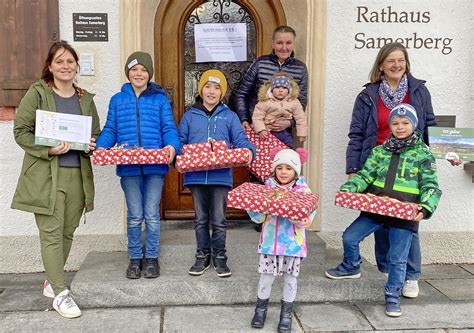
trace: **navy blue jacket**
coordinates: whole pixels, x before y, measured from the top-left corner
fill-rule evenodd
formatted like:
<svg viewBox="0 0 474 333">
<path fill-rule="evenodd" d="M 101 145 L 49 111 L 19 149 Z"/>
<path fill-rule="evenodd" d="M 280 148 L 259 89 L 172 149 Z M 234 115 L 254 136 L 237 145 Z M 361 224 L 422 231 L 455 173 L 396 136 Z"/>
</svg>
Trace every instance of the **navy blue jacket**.
<svg viewBox="0 0 474 333">
<path fill-rule="evenodd" d="M 272 54 L 262 56 L 254 60 L 241 81 L 236 96 L 236 110 L 241 122 L 245 121 L 252 122 L 252 116 L 253 110 L 257 102 L 257 96 L 259 88 L 276 73 L 283 72 L 291 76 L 299 86 L 300 90 L 298 98 L 304 109 L 306 108 L 307 102 L 308 78 L 308 73 L 306 65 L 301 61 L 295 58 L 293 51 L 290 57 L 286 59 L 284 63 L 280 65 L 277 57 L 272 51 Z"/>
<path fill-rule="evenodd" d="M 378 93 L 380 82 L 374 84 L 370 83 L 365 85 L 365 89 L 357 96 L 354 106 L 349 133 L 349 141 L 346 152 L 346 173 L 356 173 L 362 168 L 372 149 L 376 145 L 378 130 Z M 413 105 L 417 112 L 418 121 L 417 130 L 423 133 L 423 141 L 428 144 L 428 126 L 436 126 L 435 117 L 433 111 L 430 94 L 425 85 L 425 81 L 414 78 L 411 74 L 407 74 L 410 97 L 409 104 Z"/>
<path fill-rule="evenodd" d="M 178 152 L 180 147 L 178 134 L 170 104 L 162 88 L 155 83 L 150 82 L 146 90 L 144 90 L 137 99 L 131 84 L 127 83 L 123 85 L 121 91 L 113 96 L 109 104 L 109 109 L 106 123 L 97 141 L 97 148 L 112 148 L 115 144 L 122 145 L 126 148 L 142 147 L 147 149 L 154 148 L 162 148 L 170 144 Z M 168 166 L 161 164 L 148 164 L 144 165 L 117 165 L 117 176 L 134 176 L 152 174 L 165 175 L 168 171 Z"/>
<path fill-rule="evenodd" d="M 252 150 L 254 158 L 256 155 L 256 149 L 254 145 L 250 143 L 236 114 L 223 103 L 219 103 L 214 109 L 212 113 L 206 112 L 204 106 L 196 104 L 189 108 L 185 113 L 179 125 L 179 136 L 181 145 L 205 142 L 210 138 L 227 143 L 228 148 L 247 148 Z M 228 168 L 224 169 L 219 169 L 203 171 L 187 172 L 184 177 L 184 186 L 193 185 L 222 185 L 232 187 L 233 183 L 232 174 L 232 169 Z"/>
</svg>

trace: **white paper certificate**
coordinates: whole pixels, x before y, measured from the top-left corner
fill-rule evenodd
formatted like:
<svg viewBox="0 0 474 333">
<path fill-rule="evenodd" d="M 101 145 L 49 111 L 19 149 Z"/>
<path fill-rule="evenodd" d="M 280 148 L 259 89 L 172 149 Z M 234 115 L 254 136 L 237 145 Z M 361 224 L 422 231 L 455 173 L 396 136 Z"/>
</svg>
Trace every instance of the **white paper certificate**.
<svg viewBox="0 0 474 333">
<path fill-rule="evenodd" d="M 71 149 L 84 151 L 88 149 L 89 144 L 89 140 L 91 136 L 92 124 L 92 117 L 90 116 L 75 115 L 41 110 L 36 110 L 35 139 L 35 144 L 40 145 L 53 147 L 59 145 L 60 141 L 64 141 L 71 145 Z"/>
</svg>

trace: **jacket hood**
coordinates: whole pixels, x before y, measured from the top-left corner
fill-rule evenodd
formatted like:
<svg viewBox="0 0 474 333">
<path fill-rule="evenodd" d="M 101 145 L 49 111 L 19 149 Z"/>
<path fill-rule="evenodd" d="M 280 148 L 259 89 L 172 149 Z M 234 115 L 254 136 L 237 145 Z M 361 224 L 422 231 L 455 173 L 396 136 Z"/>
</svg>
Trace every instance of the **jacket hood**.
<svg viewBox="0 0 474 333">
<path fill-rule="evenodd" d="M 271 80 L 267 80 L 260 88 L 258 94 L 258 100 L 261 101 L 266 101 L 273 97 L 272 93 L 271 92 Z M 299 95 L 300 90 L 298 84 L 292 79 L 290 79 L 291 88 L 289 93 L 285 98 L 284 100 L 293 99 L 297 99 Z"/>
</svg>

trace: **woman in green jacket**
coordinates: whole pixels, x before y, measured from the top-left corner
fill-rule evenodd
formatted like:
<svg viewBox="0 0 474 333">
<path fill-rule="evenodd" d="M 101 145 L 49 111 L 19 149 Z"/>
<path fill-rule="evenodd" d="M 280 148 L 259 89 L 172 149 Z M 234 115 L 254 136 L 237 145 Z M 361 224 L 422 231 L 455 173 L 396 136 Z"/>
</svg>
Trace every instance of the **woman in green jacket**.
<svg viewBox="0 0 474 333">
<path fill-rule="evenodd" d="M 14 125 L 14 136 L 17 143 L 25 152 L 22 168 L 12 203 L 12 208 L 34 213 L 39 232 L 42 258 L 47 276 L 43 291 L 44 296 L 53 298 L 53 307 L 62 317 L 73 318 L 80 316 L 81 312 L 71 296 L 65 282 L 64 269 L 72 243 L 74 231 L 78 226 L 82 214 L 93 209 L 94 190 L 92 169 L 89 156 L 95 145 L 95 138 L 99 135 L 100 129 L 99 119 L 92 95 L 73 83 L 79 67 L 78 56 L 75 50 L 64 40 L 53 44 L 48 52 L 41 78 L 31 86 L 19 105 Z M 50 147 L 35 144 L 35 129 L 36 113 L 37 109 L 54 112 L 58 112 L 92 117 L 92 137 L 87 151 L 70 150 L 71 146 L 66 142 L 61 142 L 58 146 Z"/>
</svg>

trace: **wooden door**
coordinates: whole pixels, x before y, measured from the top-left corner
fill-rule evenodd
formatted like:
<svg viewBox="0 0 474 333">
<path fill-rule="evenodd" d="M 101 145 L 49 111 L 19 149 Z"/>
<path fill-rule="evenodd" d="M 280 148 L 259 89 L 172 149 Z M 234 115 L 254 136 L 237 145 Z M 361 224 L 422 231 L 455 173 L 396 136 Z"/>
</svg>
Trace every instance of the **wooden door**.
<svg viewBox="0 0 474 333">
<path fill-rule="evenodd" d="M 0 19 L 2 23 L 0 50 L 0 106 L 17 106 L 31 84 L 39 79 L 48 50 L 51 44 L 59 39 L 59 21 L 58 0 L 1 0 L 0 5 Z"/>
<path fill-rule="evenodd" d="M 178 124 L 187 107 L 191 104 L 197 89 L 197 81 L 203 71 L 212 68 L 219 68 L 225 73 L 229 83 L 230 92 L 226 101 L 232 108 L 233 93 L 237 88 L 242 76 L 255 57 L 271 52 L 271 42 L 272 32 L 276 26 L 287 24 L 280 1 L 244 0 L 239 1 L 223 0 L 204 1 L 200 0 L 162 0 L 157 10 L 154 35 L 155 41 L 155 72 L 156 81 L 164 87 L 172 103 L 175 119 Z M 196 64 L 194 59 L 193 28 L 194 24 L 207 23 L 240 23 L 247 23 L 248 44 L 247 49 L 247 62 L 219 63 L 206 63 Z M 163 193 L 162 206 L 162 218 L 167 219 L 194 219 L 194 212 L 190 190 L 183 187 L 183 176 L 173 168 L 167 176 Z M 234 187 L 248 180 L 248 171 L 244 168 L 236 168 L 234 172 Z M 244 211 L 228 209 L 228 218 L 243 218 L 247 216 Z"/>
</svg>

